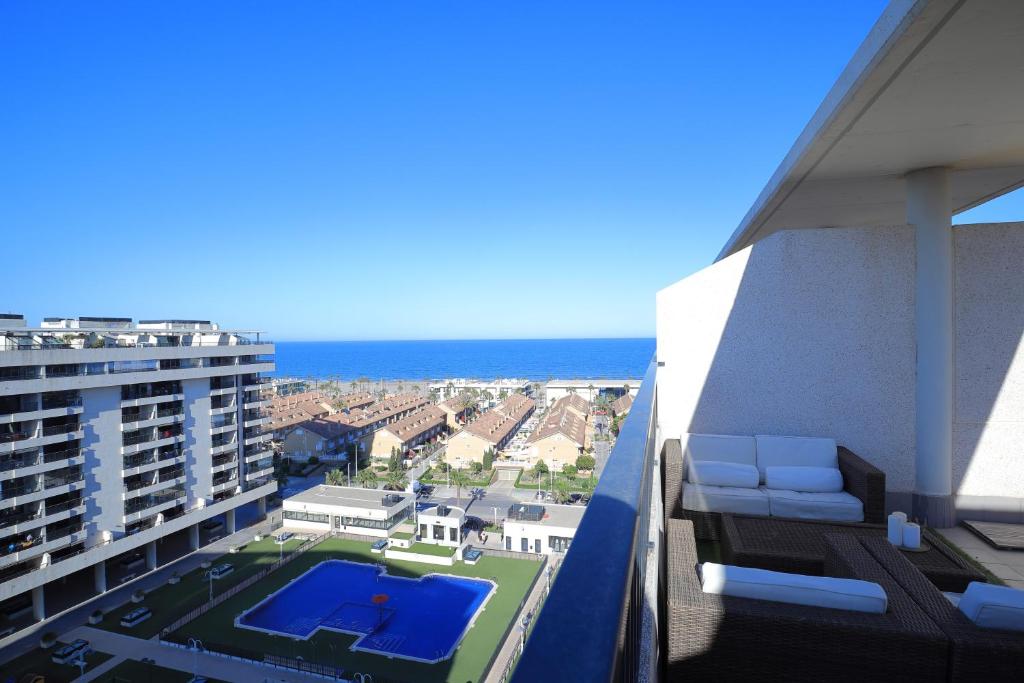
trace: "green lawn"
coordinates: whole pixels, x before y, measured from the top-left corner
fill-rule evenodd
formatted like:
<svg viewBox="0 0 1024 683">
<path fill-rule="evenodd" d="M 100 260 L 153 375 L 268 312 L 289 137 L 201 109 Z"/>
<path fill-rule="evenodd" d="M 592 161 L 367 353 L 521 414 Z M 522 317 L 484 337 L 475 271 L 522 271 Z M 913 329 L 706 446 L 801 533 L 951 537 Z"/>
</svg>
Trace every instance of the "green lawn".
<svg viewBox="0 0 1024 683">
<path fill-rule="evenodd" d="M 404 540 L 411 540 L 415 535 L 411 532 L 396 532 L 391 534 L 391 538 L 395 539 Z"/>
<path fill-rule="evenodd" d="M 558 471 L 553 477 L 549 475 L 542 475 L 539 484 L 540 490 L 549 490 L 553 484 L 556 485 L 560 482 L 565 482 L 567 489 L 572 492 L 592 492 L 596 486 L 597 480 L 592 478 L 584 477 L 578 477 L 570 478 Z M 515 488 L 538 490 L 538 482 L 524 469 L 517 478 L 515 484 Z"/>
<path fill-rule="evenodd" d="M 53 663 L 50 658 L 54 652 L 67 643 L 62 641 L 50 649 L 45 650 L 37 648 L 0 666 L 0 681 L 12 680 L 17 682 L 24 676 L 30 674 L 36 674 L 44 676 L 47 683 L 69 683 L 79 676 L 79 668 L 74 665 Z M 87 664 L 85 671 L 87 672 L 111 658 L 112 655 L 96 651 L 86 657 Z"/>
<path fill-rule="evenodd" d="M 495 471 L 493 469 L 484 471 L 477 475 L 473 475 L 467 470 L 462 470 L 469 478 L 468 487 L 488 487 L 493 481 Z M 419 479 L 420 483 L 432 485 L 447 485 L 449 481 L 446 475 L 438 469 L 432 468 L 428 468 Z"/>
<path fill-rule="evenodd" d="M 182 576 L 180 582 L 174 585 L 167 584 L 149 593 L 141 604 L 128 603 L 107 613 L 98 628 L 143 638 L 149 638 L 157 634 L 161 629 L 184 613 L 206 602 L 209 597 L 209 580 L 204 576 L 205 570 L 197 569 Z M 251 541 L 236 554 L 225 554 L 213 560 L 213 566 L 223 562 L 231 563 L 236 568 L 232 573 L 213 582 L 214 594 L 222 592 L 261 570 L 279 558 L 280 548 L 269 535 L 258 542 Z M 132 628 L 121 627 L 119 623 L 122 615 L 140 606 L 145 606 L 152 610 L 154 616 Z M 287 554 L 303 542 L 294 538 L 285 543 L 284 550 Z"/>
<path fill-rule="evenodd" d="M 146 664 L 131 660 L 126 660 L 104 674 L 94 679 L 99 683 L 186 683 L 192 678 L 192 674 L 162 667 L 152 664 Z M 215 683 L 215 679 L 207 679 L 211 683 Z"/>
<path fill-rule="evenodd" d="M 265 579 L 179 630 L 174 636 L 181 638 L 197 637 L 214 650 L 216 642 L 260 653 L 271 653 L 334 664 L 354 672 L 372 673 L 386 679 L 402 681 L 450 681 L 459 683 L 482 680 L 485 668 L 542 564 L 535 561 L 489 557 L 486 553 L 475 566 L 458 563 L 451 568 L 400 560 L 384 560 L 389 573 L 397 576 L 418 577 L 432 572 L 497 580 L 498 587 L 451 659 L 434 665 L 391 659 L 377 655 L 348 651 L 356 637 L 321 630 L 306 642 L 235 628 L 233 624 L 236 616 L 321 561 L 337 558 L 370 563 L 381 562 L 381 556 L 371 553 L 369 543 L 336 538 L 325 541 Z"/>
<path fill-rule="evenodd" d="M 450 557 L 454 554 L 455 548 L 451 547 L 420 542 L 412 544 L 407 552 L 433 556 Z M 393 549 L 400 552 L 405 550 L 400 548 Z"/>
</svg>

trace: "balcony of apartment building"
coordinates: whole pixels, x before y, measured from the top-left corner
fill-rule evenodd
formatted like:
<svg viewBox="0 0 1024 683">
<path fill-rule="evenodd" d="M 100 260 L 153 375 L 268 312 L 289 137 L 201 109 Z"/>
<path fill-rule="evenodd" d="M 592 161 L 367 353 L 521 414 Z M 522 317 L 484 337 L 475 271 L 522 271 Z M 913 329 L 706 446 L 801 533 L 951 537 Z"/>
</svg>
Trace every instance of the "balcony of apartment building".
<svg viewBox="0 0 1024 683">
<path fill-rule="evenodd" d="M 250 446 L 270 441 L 273 435 L 272 431 L 265 431 L 260 427 L 244 428 L 243 437 L 245 446 Z"/>
<path fill-rule="evenodd" d="M 0 424 L 18 422 L 77 414 L 82 413 L 81 400 L 76 390 L 68 392 L 46 392 L 42 394 L 33 393 L 0 397 Z"/>
<path fill-rule="evenodd" d="M 183 401 L 173 401 L 166 403 L 126 407 L 122 409 L 121 432 L 132 431 L 147 427 L 158 426 L 184 421 L 184 406 Z"/>
<path fill-rule="evenodd" d="M 245 478 L 247 485 L 254 486 L 256 482 L 269 478 L 273 473 L 273 458 L 263 458 L 247 464 L 247 468 Z"/>
<path fill-rule="evenodd" d="M 122 455 L 129 455 L 145 450 L 175 445 L 184 441 L 184 431 L 181 423 L 172 424 L 153 427 L 148 427 L 122 433 Z"/>
<path fill-rule="evenodd" d="M 134 524 L 148 517 L 154 516 L 180 505 L 184 505 L 187 499 L 187 495 L 183 485 L 179 485 L 171 488 L 135 497 L 125 500 L 123 522 L 126 526 Z"/>
<path fill-rule="evenodd" d="M 228 491 L 232 491 L 236 489 L 238 485 L 238 473 L 237 469 L 230 469 L 214 474 L 211 485 L 211 493 L 215 496 L 220 493 Z"/>
<path fill-rule="evenodd" d="M 237 468 L 238 464 L 238 457 L 237 450 L 225 453 L 221 453 L 212 457 L 211 464 L 211 469 L 212 473 L 216 474 L 233 468 Z"/>
<path fill-rule="evenodd" d="M 253 409 L 247 408 L 243 413 L 243 422 L 245 428 L 255 428 L 269 423 L 271 419 L 269 415 L 260 409 Z"/>
<path fill-rule="evenodd" d="M 217 395 L 212 397 L 210 403 L 210 415 L 213 416 L 237 411 L 237 407 L 236 392 L 232 391 L 231 393 L 223 395 Z"/>
<path fill-rule="evenodd" d="M 245 392 L 259 391 L 265 388 L 270 388 L 272 384 L 272 379 L 268 377 L 262 377 L 252 374 L 247 374 L 242 377 L 241 384 Z"/>
<path fill-rule="evenodd" d="M 244 393 L 243 402 L 243 406 L 246 410 L 253 409 L 264 409 L 268 408 L 273 404 L 269 393 L 269 389 L 261 389 L 259 390 L 248 390 Z"/>
<path fill-rule="evenodd" d="M 184 400 L 181 383 L 177 381 L 163 381 L 161 382 L 145 383 L 126 385 L 121 386 L 121 408 L 128 408 L 176 401 L 180 402 Z"/>
<path fill-rule="evenodd" d="M 212 368 L 220 368 L 236 366 L 238 364 L 236 356 L 211 356 L 203 359 L 205 367 Z"/>
<path fill-rule="evenodd" d="M 210 394 L 212 397 L 223 396 L 237 393 L 238 386 L 235 377 L 230 376 L 228 377 L 214 377 L 210 379 Z"/>
<path fill-rule="evenodd" d="M 230 431 L 237 431 L 236 412 L 228 412 L 212 416 L 210 422 L 210 433 L 214 435 L 226 433 Z"/>
<path fill-rule="evenodd" d="M 59 443 L 37 448 L 29 449 L 6 454 L 0 454 L 0 481 L 12 479 L 24 476 L 40 474 L 72 465 L 81 465 L 84 461 L 84 457 L 77 443 Z"/>
<path fill-rule="evenodd" d="M 237 452 L 238 446 L 237 431 L 229 431 L 224 433 L 214 435 L 211 439 L 211 455 L 218 455 L 231 452 Z"/>
</svg>

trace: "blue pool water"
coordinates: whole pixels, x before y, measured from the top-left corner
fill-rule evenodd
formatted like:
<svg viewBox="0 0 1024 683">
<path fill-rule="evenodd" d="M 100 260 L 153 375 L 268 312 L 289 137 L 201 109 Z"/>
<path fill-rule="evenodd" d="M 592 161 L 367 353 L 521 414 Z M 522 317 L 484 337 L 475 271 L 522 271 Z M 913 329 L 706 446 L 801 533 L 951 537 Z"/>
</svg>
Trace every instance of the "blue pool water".
<svg viewBox="0 0 1024 683">
<path fill-rule="evenodd" d="M 450 657 L 473 619 L 494 588 L 490 581 L 435 574 L 416 579 L 389 576 L 379 566 L 339 560 L 328 560 L 315 566 L 237 618 L 236 626 L 307 640 L 319 627 L 361 636 L 351 649 L 435 663 Z M 381 608 L 373 604 L 372 596 L 385 593 L 389 598 Z"/>
</svg>

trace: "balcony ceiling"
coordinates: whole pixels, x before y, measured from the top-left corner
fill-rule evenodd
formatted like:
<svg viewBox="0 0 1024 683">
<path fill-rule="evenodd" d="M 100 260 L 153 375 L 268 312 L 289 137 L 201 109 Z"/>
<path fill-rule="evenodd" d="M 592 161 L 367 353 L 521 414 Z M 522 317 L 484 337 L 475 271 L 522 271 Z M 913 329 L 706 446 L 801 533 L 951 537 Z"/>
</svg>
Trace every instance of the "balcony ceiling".
<svg viewBox="0 0 1024 683">
<path fill-rule="evenodd" d="M 916 169 L 942 165 L 950 169 L 954 213 L 962 212 L 1024 185 L 1024 0 L 893 0 L 873 28 L 719 255 L 721 259 L 779 230 L 905 223 L 904 174 Z"/>
</svg>

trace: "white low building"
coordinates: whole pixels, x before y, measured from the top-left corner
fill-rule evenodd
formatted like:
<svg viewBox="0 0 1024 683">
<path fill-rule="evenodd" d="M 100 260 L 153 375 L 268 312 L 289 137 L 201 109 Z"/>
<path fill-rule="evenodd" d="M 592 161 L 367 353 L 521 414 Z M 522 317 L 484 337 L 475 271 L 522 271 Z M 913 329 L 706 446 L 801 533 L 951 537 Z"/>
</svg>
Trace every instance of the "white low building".
<svg viewBox="0 0 1024 683">
<path fill-rule="evenodd" d="M 362 488 L 319 485 L 283 500 L 283 525 L 286 530 L 294 532 L 344 532 L 385 538 L 400 524 L 411 517 L 414 510 L 415 494 Z"/>
<path fill-rule="evenodd" d="M 437 392 L 439 400 L 445 400 L 459 395 L 469 390 L 475 390 L 481 397 L 486 393 L 490 394 L 491 398 L 485 401 L 481 400 L 482 407 L 490 407 L 501 401 L 506 397 L 515 393 L 520 393 L 530 396 L 532 392 L 532 385 L 529 380 L 520 378 L 502 378 L 490 380 L 478 380 L 462 378 L 451 378 L 430 384 L 430 390 Z"/>
<path fill-rule="evenodd" d="M 465 518 L 465 511 L 458 507 L 441 504 L 435 507 L 429 508 L 417 514 L 418 542 L 458 548 L 462 541 L 462 528 Z"/>
<path fill-rule="evenodd" d="M 539 505 L 519 503 L 511 506 L 504 524 L 504 549 L 512 551 L 549 554 L 565 552 L 569 547 L 586 509 L 584 506 L 559 505 Z"/>
<path fill-rule="evenodd" d="M 546 383 L 544 388 L 545 394 L 545 405 L 549 406 L 553 403 L 571 394 L 577 395 L 592 404 L 598 397 L 604 395 L 615 399 L 627 393 L 635 398 L 641 383 L 641 379 L 583 379 L 581 380 L 553 380 Z"/>
</svg>

